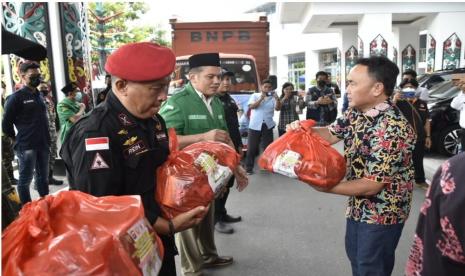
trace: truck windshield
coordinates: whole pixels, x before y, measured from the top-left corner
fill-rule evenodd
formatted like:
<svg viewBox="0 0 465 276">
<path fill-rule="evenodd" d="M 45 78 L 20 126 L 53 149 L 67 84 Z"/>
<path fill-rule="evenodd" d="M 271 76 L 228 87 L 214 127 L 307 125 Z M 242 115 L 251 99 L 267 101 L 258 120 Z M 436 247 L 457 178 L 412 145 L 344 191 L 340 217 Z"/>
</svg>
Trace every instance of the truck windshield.
<svg viewBox="0 0 465 276">
<path fill-rule="evenodd" d="M 234 73 L 235 75 L 232 81 L 233 85 L 231 93 L 253 93 L 258 91 L 257 76 L 257 71 L 254 64 L 253 60 L 245 58 L 221 58 L 220 63 L 222 68 L 226 70 Z M 187 82 L 189 68 L 187 60 L 178 60 L 176 63 L 176 68 L 173 77 L 173 84 L 170 88 L 170 94 L 176 93 L 176 90 L 183 87 Z"/>
</svg>

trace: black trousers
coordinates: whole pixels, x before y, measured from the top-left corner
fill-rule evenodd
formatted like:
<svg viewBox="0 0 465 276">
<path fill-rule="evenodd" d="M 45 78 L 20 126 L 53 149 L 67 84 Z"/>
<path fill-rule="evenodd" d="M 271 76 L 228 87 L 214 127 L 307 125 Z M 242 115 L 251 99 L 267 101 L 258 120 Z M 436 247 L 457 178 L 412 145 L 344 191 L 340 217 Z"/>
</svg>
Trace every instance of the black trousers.
<svg viewBox="0 0 465 276">
<path fill-rule="evenodd" d="M 284 130 L 282 129 L 278 129 L 278 131 L 279 137 L 280 137 L 286 133 L 286 132 L 285 128 Z"/>
<path fill-rule="evenodd" d="M 423 162 L 425 151 L 425 142 L 424 140 L 420 140 L 415 144 L 415 148 L 413 152 L 413 156 L 412 156 L 415 173 L 415 179 L 416 183 L 424 183 L 425 181 L 425 174 L 424 169 Z"/>
<path fill-rule="evenodd" d="M 233 175 L 229 180 L 227 184 L 226 183 L 227 188 L 225 192 L 221 198 L 219 198 L 215 199 L 215 222 L 219 221 L 223 221 L 224 217 L 227 213 L 227 211 L 225 207 L 226 203 L 228 197 L 230 192 L 230 188 L 234 185 L 235 178 Z"/>
<path fill-rule="evenodd" d="M 176 276 L 177 275 L 176 270 L 175 260 L 174 256 L 170 256 L 164 256 L 161 269 L 160 270 L 159 275 L 174 276 Z"/>
<path fill-rule="evenodd" d="M 255 161 L 255 157 L 256 157 L 259 151 L 260 143 L 264 149 L 273 142 L 273 128 L 269 129 L 266 124 L 262 124 L 261 130 L 260 131 L 249 129 L 248 132 L 248 146 L 246 160 L 246 170 L 253 170 Z"/>
<path fill-rule="evenodd" d="M 462 129 L 461 132 L 461 151 L 464 152 L 465 152 L 465 129 Z"/>
</svg>

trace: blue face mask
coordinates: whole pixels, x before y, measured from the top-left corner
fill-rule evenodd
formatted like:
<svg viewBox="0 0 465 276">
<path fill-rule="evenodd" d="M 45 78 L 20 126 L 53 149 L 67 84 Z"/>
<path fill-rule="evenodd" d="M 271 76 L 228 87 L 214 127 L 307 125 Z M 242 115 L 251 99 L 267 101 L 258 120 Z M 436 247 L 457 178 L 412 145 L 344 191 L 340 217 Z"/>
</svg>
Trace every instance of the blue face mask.
<svg viewBox="0 0 465 276">
<path fill-rule="evenodd" d="M 81 102 L 82 98 L 82 93 L 81 92 L 77 92 L 75 98 L 75 99 L 77 102 Z"/>
</svg>

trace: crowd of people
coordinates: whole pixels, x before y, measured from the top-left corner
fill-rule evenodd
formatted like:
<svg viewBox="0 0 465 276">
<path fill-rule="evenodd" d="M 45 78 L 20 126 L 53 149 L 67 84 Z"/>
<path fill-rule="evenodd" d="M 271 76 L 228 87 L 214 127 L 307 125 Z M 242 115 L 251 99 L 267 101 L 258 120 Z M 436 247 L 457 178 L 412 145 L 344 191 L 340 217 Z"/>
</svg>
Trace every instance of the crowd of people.
<svg viewBox="0 0 465 276">
<path fill-rule="evenodd" d="M 62 185 L 52 176 L 57 149 L 56 113 L 60 124 L 61 156 L 65 164 L 70 190 L 79 190 L 96 196 L 117 195 L 140 195 L 146 217 L 162 240 L 165 250 L 160 275 L 176 275 L 174 256 L 180 254 L 182 275 L 203 275 L 203 269 L 220 267 L 233 264 L 233 257 L 220 255 L 215 243 L 214 232 L 230 234 L 235 232 L 231 224 L 241 221 L 241 217 L 231 215 L 225 208 L 230 189 L 236 182 L 239 192 L 246 188 L 261 146 L 265 149 L 273 140 L 276 125 L 279 134 L 300 129 L 299 116 L 306 107 L 306 118 L 315 120 L 318 125 L 310 130 L 331 144 L 343 141 L 347 167 L 346 179 L 329 189 L 313 187 L 320 192 L 349 196 L 346 218 L 345 249 L 351 264 L 353 275 L 391 275 L 395 260 L 395 251 L 410 209 L 414 184 L 426 185 L 423 163 L 424 149 L 431 146 L 428 112 L 424 93 L 419 91 L 415 73 L 404 74 L 402 82 L 396 87 L 399 68 L 385 57 L 360 58 L 350 72 L 348 78 L 346 111 L 338 118 L 336 90 L 327 73 L 320 70 L 315 76 L 316 84 L 304 96 L 296 91 L 293 83 L 283 83 L 280 95 L 273 90 L 273 81 L 262 80 L 259 92 L 252 94 L 248 102 L 250 121 L 248 129 L 248 148 L 243 167 L 238 165 L 221 196 L 207 206 L 200 206 L 170 219 L 164 218 L 155 197 L 156 181 L 155 170 L 168 159 L 169 152 L 167 128 L 175 128 L 180 148 L 202 141 L 218 141 L 229 145 L 243 155 L 243 147 L 237 115 L 238 107 L 230 94 L 234 73 L 222 69 L 218 53 L 195 54 L 189 58 L 189 82 L 174 95 L 168 99 L 168 89 L 175 66 L 175 55 L 170 49 L 153 43 L 145 42 L 124 45 L 110 55 L 105 65 L 107 86 L 98 96 L 98 105 L 85 115 L 86 107 L 81 103 L 82 93 L 76 84 L 70 82 L 61 90 L 66 97 L 55 106 L 48 83 L 41 82 L 39 66 L 35 63 L 24 62 L 20 69 L 23 86 L 6 100 L 2 125 L 2 145 L 10 145 L 2 153 L 3 166 L 14 183 L 11 161 L 11 145 L 18 159 L 19 175 L 17 186 L 22 205 L 31 201 L 29 187 L 34 175 L 40 197 L 48 195 L 48 184 Z M 450 196 L 462 207 L 465 203 L 462 195 L 463 173 L 459 166 L 464 154 L 460 154 L 436 174 L 421 215 L 407 271 L 413 275 L 434 275 L 428 271 L 444 271 L 456 276 L 465 271 L 465 257 L 463 253 L 465 226 L 460 218 L 459 208 L 453 210 L 441 204 L 440 192 Z M 465 128 L 465 87 L 461 83 L 463 92 L 451 104 L 461 112 L 461 126 Z M 442 230 L 433 228 L 439 245 L 436 249 L 427 234 L 432 224 L 442 226 Z M 448 216 L 442 217 L 430 211 L 434 208 L 447 208 Z M 442 257 L 441 267 L 424 264 Z M 278 125 L 273 120 L 274 112 L 280 112 Z M 445 233 L 449 236 L 441 239 L 440 235 Z M 452 226 L 456 235 L 450 235 Z"/>
</svg>

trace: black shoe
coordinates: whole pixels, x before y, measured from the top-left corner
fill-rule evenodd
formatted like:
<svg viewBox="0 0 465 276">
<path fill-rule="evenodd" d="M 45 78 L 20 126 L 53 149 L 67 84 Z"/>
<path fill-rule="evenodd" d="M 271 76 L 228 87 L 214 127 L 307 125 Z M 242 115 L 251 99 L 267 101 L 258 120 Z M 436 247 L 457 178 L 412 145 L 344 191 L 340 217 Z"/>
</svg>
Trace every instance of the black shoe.
<svg viewBox="0 0 465 276">
<path fill-rule="evenodd" d="M 56 179 L 52 177 L 52 178 L 49 179 L 49 185 L 63 185 L 63 181 L 61 180 Z"/>
<path fill-rule="evenodd" d="M 234 229 L 230 226 L 224 223 L 225 222 L 218 221 L 220 222 L 215 223 L 215 230 L 221 233 L 226 234 L 232 234 L 234 231 Z"/>
<path fill-rule="evenodd" d="M 430 187 L 429 186 L 427 183 L 423 182 L 419 183 L 416 183 L 416 186 L 424 190 L 426 190 Z"/>
<path fill-rule="evenodd" d="M 253 169 L 247 169 L 246 173 L 248 174 L 246 175 L 250 175 L 254 174 Z"/>
<path fill-rule="evenodd" d="M 205 263 L 203 264 L 203 268 L 214 268 L 229 265 L 233 263 L 233 257 L 227 256 L 218 256 L 215 260 L 215 261 L 209 263 Z"/>
<path fill-rule="evenodd" d="M 236 217 L 228 215 L 227 213 L 224 217 L 223 215 L 222 222 L 229 223 L 233 223 L 240 222 L 242 220 L 241 216 L 236 216 Z"/>
</svg>

